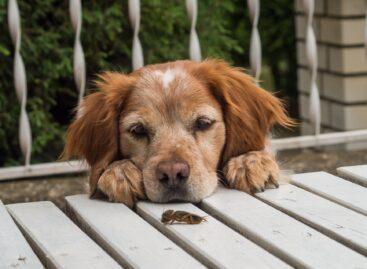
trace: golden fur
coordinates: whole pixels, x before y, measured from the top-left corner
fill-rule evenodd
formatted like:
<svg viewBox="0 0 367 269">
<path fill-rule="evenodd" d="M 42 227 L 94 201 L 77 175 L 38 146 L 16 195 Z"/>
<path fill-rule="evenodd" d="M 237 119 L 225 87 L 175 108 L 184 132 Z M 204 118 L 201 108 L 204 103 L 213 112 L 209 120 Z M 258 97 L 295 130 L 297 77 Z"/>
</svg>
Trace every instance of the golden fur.
<svg viewBox="0 0 367 269">
<path fill-rule="evenodd" d="M 165 202 L 173 200 L 199 201 L 213 192 L 218 184 L 218 171 L 224 173 L 230 187 L 249 192 L 262 190 L 268 182 L 276 184 L 279 174 L 279 169 L 272 154 L 265 151 L 266 137 L 272 125 L 277 123 L 284 126 L 289 126 L 293 123 L 287 116 L 282 102 L 270 93 L 258 87 L 252 78 L 244 73 L 242 69 L 230 67 L 227 63 L 219 60 L 207 60 L 200 63 L 189 61 L 178 61 L 170 63 L 146 66 L 128 75 L 108 72 L 101 75 L 97 85 L 100 90 L 86 97 L 79 108 L 78 115 L 69 128 L 64 153 L 65 159 L 75 155 L 86 159 L 91 166 L 90 189 L 92 197 L 100 190 L 113 201 L 122 202 L 130 206 L 138 199 L 148 199 L 158 202 Z M 190 173 L 184 185 L 177 191 L 168 190 L 157 177 L 157 168 L 161 162 L 182 162 L 188 166 Z M 204 130 L 195 128 L 199 118 L 210 122 L 210 127 Z M 138 138 L 132 130 L 136 128 L 144 128 L 144 136 Z"/>
</svg>

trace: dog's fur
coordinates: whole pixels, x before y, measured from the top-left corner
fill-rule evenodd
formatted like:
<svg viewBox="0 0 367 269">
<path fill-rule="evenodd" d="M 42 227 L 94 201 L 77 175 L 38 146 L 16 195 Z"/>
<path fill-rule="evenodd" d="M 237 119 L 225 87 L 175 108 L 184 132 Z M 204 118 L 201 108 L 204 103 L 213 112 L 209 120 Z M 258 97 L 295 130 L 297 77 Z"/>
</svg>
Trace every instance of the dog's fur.
<svg viewBox="0 0 367 269">
<path fill-rule="evenodd" d="M 247 75 L 239 68 L 234 68 L 219 60 L 207 60 L 200 63 L 191 61 L 182 61 L 146 66 L 128 75 L 115 72 L 107 72 L 101 75 L 96 84 L 100 91 L 91 94 L 85 98 L 78 109 L 77 117 L 68 130 L 67 141 L 64 152 L 66 158 L 76 155 L 85 158 L 91 167 L 90 190 L 92 196 L 100 191 L 109 197 L 110 201 L 123 202 L 131 207 L 137 199 L 148 199 L 158 202 L 177 200 L 197 202 L 213 193 L 218 183 L 218 175 L 223 174 L 229 187 L 248 192 L 263 190 L 268 181 L 275 184 L 279 176 L 279 169 L 273 155 L 265 149 L 269 128 L 276 123 L 285 126 L 291 125 L 292 121 L 287 117 L 282 102 L 271 94 L 257 86 L 253 78 Z M 156 170 L 159 163 L 172 160 L 186 163 L 190 171 L 187 181 L 181 189 L 173 191 L 164 187 L 157 178 Z M 205 130 L 195 128 L 199 118 L 210 123 Z M 142 128 L 147 133 L 138 137 L 133 128 Z"/>
</svg>

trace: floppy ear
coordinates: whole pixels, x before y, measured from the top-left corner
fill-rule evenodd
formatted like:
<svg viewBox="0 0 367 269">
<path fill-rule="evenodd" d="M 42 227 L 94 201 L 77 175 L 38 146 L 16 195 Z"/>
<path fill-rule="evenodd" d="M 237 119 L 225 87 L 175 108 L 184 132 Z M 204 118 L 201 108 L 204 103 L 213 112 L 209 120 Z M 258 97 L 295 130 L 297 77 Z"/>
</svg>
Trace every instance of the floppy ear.
<svg viewBox="0 0 367 269">
<path fill-rule="evenodd" d="M 224 164 L 231 158 L 245 153 L 249 151 L 261 150 L 265 148 L 266 138 L 272 125 L 277 124 L 287 127 L 292 126 L 293 122 L 287 115 L 282 101 L 271 94 L 257 86 L 253 78 L 244 73 L 242 69 L 232 67 L 220 60 L 206 60 L 198 65 L 198 67 L 194 72 L 198 78 L 208 85 L 213 94 L 221 104 L 223 110 L 226 129 L 226 143 L 222 155 L 222 164 Z"/>
<path fill-rule="evenodd" d="M 74 156 L 80 157 L 85 159 L 91 167 L 90 184 L 90 191 L 91 195 L 95 194 L 99 177 L 108 165 L 119 158 L 118 127 L 119 116 L 124 102 L 128 96 L 133 82 L 133 78 L 120 73 L 106 72 L 99 76 L 99 80 L 95 84 L 100 91 L 91 94 L 85 97 L 78 108 L 76 117 L 68 129 L 66 143 L 63 153 L 63 159 L 68 159 Z"/>
</svg>

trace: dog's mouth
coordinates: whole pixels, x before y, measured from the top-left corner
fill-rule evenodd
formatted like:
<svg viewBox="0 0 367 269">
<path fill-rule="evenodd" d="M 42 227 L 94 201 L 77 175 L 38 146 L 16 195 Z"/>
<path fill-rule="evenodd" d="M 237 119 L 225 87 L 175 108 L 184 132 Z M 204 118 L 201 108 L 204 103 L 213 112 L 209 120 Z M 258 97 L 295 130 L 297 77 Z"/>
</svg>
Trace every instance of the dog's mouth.
<svg viewBox="0 0 367 269">
<path fill-rule="evenodd" d="M 166 202 L 171 203 L 186 203 L 191 201 L 180 199 L 173 199 Z"/>
<path fill-rule="evenodd" d="M 214 191 L 217 185 L 218 181 L 216 173 L 208 173 L 194 178 L 190 177 L 186 182 L 179 184 L 172 185 L 164 184 L 153 178 L 148 178 L 149 174 L 145 174 L 147 177 L 143 177 L 144 181 L 144 186 L 146 193 L 147 198 L 152 202 L 161 203 L 172 203 L 176 202 L 197 203 L 201 202 L 205 198 L 211 195 Z"/>
</svg>

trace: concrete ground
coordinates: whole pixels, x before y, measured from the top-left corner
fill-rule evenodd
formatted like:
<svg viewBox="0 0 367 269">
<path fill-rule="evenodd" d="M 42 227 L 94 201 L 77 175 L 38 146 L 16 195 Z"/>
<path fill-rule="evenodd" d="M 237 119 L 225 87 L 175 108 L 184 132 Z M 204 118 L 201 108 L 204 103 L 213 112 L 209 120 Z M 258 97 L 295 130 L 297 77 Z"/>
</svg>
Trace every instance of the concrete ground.
<svg viewBox="0 0 367 269">
<path fill-rule="evenodd" d="M 0 199 L 6 204 L 13 203 L 48 200 L 55 202 L 59 207 L 64 208 L 64 202 L 63 197 L 69 195 L 78 194 L 87 192 L 87 175 L 78 175 L 70 176 L 66 176 L 47 178 L 21 180 L 5 182 L 0 183 Z M 278 158 L 282 169 L 289 169 L 298 172 L 326 171 L 336 175 L 336 168 L 342 166 L 363 164 L 367 164 L 367 150 L 353 151 L 337 150 L 319 151 L 309 149 L 305 150 L 295 150 L 278 153 Z"/>
</svg>

